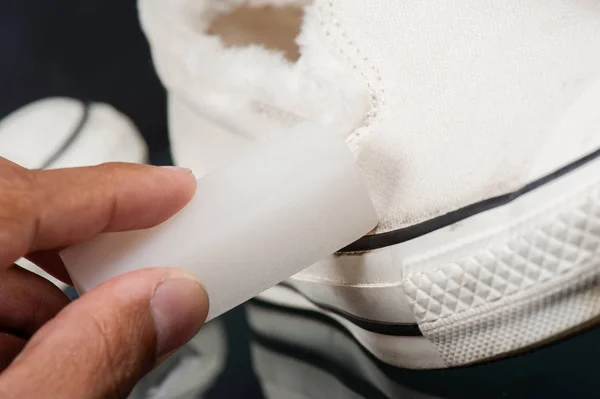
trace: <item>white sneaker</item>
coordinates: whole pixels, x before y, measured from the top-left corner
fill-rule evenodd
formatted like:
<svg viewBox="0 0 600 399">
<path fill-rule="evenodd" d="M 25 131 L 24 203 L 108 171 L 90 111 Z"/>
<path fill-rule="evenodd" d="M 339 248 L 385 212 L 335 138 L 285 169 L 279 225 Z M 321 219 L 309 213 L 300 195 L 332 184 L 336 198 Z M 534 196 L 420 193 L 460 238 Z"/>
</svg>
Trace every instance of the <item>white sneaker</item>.
<svg viewBox="0 0 600 399">
<path fill-rule="evenodd" d="M 599 2 L 576 0 L 508 0 L 500 2 L 469 0 L 439 2 L 366 0 L 287 0 L 139 0 L 142 23 L 151 44 L 157 69 L 169 92 L 171 140 L 176 162 L 201 175 L 219 166 L 286 127 L 307 119 L 318 121 L 346 138 L 362 170 L 381 220 L 376 231 L 290 279 L 285 285 L 264 293 L 261 298 L 282 306 L 310 309 L 336 319 L 378 358 L 392 365 L 413 368 L 439 368 L 464 365 L 515 353 L 584 328 L 600 316 L 597 292 L 600 281 L 600 8 Z"/>
<path fill-rule="evenodd" d="M 147 147 L 142 137 L 132 122 L 125 116 L 107 104 L 95 103 L 85 103 L 73 98 L 46 98 L 29 104 L 0 120 L 0 156 L 31 169 L 49 169 L 92 165 L 107 162 L 125 162 L 144 163 L 147 158 Z"/>
<path fill-rule="evenodd" d="M 91 165 L 107 162 L 127 162 L 144 163 L 147 158 L 147 147 L 142 137 L 130 120 L 108 105 L 96 103 L 89 104 L 70 98 L 47 98 L 26 105 L 0 120 L 0 156 L 31 169 L 50 169 Z M 32 263 L 21 258 L 17 263 L 22 267 L 40 274 L 64 290 L 66 285 L 49 275 Z"/>
</svg>

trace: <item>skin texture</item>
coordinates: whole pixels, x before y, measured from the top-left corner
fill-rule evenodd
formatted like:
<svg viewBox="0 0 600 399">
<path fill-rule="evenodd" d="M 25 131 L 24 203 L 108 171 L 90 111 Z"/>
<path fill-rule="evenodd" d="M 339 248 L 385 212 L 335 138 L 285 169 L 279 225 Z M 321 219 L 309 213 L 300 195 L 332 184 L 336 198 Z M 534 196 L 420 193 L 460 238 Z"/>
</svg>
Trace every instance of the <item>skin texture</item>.
<svg viewBox="0 0 600 399">
<path fill-rule="evenodd" d="M 90 398 L 125 397 L 137 381 L 167 355 L 185 343 L 200 329 L 208 311 L 208 299 L 197 278 L 182 270 L 170 267 L 156 267 L 123 275 L 105 283 L 72 303 L 50 282 L 13 264 L 19 257 L 26 257 L 57 278 L 68 283 L 69 278 L 58 254 L 59 250 L 102 233 L 147 228 L 160 224 L 185 206 L 195 192 L 195 179 L 189 170 L 125 164 L 107 164 L 93 167 L 46 171 L 30 171 L 0 157 L 0 371 L 0 398 Z"/>
</svg>

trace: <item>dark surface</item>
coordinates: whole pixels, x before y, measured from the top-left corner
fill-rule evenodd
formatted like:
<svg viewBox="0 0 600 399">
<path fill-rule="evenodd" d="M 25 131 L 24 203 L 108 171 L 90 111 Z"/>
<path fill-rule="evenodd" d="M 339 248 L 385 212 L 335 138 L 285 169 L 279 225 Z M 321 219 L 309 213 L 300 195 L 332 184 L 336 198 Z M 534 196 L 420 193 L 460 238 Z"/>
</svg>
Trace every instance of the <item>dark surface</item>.
<svg viewBox="0 0 600 399">
<path fill-rule="evenodd" d="M 470 366 L 441 370 L 411 370 L 394 367 L 380 361 L 363 349 L 370 367 L 360 368 L 355 366 L 357 359 L 345 345 L 336 345 L 335 352 L 301 344 L 302 339 L 283 336 L 270 332 L 268 336 L 256 330 L 251 337 L 261 346 L 272 352 L 291 358 L 300 360 L 333 376 L 354 392 L 375 392 L 371 397 L 393 398 L 385 394 L 383 384 L 379 386 L 368 380 L 360 370 L 377 369 L 392 383 L 438 398 L 457 399 L 470 398 L 475 399 L 508 398 L 512 399 L 541 398 L 600 398 L 600 364 L 597 360 L 600 356 L 600 328 L 595 327 L 545 346 L 529 350 L 508 358 Z M 339 332 L 346 337 L 350 345 L 358 346 L 357 341 L 340 324 L 317 313 L 312 315 L 310 311 L 300 312 L 255 300 L 251 307 L 279 315 L 279 319 L 298 325 L 298 320 L 307 325 L 327 325 L 331 334 Z M 348 361 L 344 362 L 330 360 L 341 357 Z"/>
<path fill-rule="evenodd" d="M 166 98 L 164 90 L 156 77 L 145 38 L 138 23 L 136 3 L 132 0 L 1 0 L 0 5 L 0 117 L 5 115 L 34 100 L 51 96 L 68 96 L 85 100 L 106 102 L 132 118 L 148 142 L 154 160 L 164 159 L 168 148 L 166 129 Z"/>
<path fill-rule="evenodd" d="M 165 93 L 154 72 L 146 41 L 139 27 L 134 0 L 1 0 L 0 5 L 0 117 L 34 100 L 50 96 L 70 96 L 85 100 L 107 102 L 132 118 L 148 142 L 154 163 L 167 165 L 170 161 L 166 128 Z M 416 389 L 455 398 L 486 398 L 491 397 L 518 398 L 600 398 L 600 330 L 595 329 L 553 346 L 511 359 L 480 366 L 446 371 L 412 371 L 384 367 L 391 378 Z M 229 347 L 228 366 L 209 394 L 209 398 L 261 398 L 259 385 L 251 370 L 249 343 L 250 336 L 243 310 L 237 309 L 224 316 Z"/>
</svg>

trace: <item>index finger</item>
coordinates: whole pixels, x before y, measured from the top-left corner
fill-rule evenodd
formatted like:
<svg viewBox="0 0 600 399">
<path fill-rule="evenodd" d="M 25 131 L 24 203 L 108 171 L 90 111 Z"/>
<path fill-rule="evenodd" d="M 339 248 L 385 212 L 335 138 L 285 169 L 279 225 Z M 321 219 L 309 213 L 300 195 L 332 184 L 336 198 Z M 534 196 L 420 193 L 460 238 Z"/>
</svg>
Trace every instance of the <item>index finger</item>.
<svg viewBox="0 0 600 399">
<path fill-rule="evenodd" d="M 189 170 L 176 168 L 165 168 L 142 165 L 113 163 L 90 167 L 40 171 L 32 171 L 12 165 L 7 165 L 5 161 L 0 163 L 0 266 L 6 266 L 30 252 L 68 246 L 83 241 L 103 232 L 142 229 L 152 227 L 164 221 L 184 207 L 194 194 L 196 185 L 194 176 Z"/>
</svg>

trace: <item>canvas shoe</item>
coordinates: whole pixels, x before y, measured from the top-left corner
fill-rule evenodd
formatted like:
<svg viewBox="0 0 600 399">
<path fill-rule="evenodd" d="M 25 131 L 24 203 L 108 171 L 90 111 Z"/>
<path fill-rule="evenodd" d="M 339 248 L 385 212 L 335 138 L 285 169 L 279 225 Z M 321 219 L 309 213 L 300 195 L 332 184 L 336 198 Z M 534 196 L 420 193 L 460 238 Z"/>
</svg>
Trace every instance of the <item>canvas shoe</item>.
<svg viewBox="0 0 600 399">
<path fill-rule="evenodd" d="M 39 100 L 24 106 L 0 120 L 0 156 L 31 169 L 50 169 L 91 165 L 107 162 L 127 162 L 144 163 L 147 158 L 146 144 L 135 126 L 128 118 L 107 104 L 83 102 L 72 98 L 54 97 Z"/>
<path fill-rule="evenodd" d="M 51 169 L 92 165 L 107 162 L 127 162 L 144 163 L 147 158 L 147 149 L 144 140 L 132 122 L 126 117 L 107 104 L 87 103 L 71 98 L 61 98 L 57 97 L 39 100 L 24 106 L 0 120 L 0 156 L 31 169 Z M 17 263 L 21 266 L 40 274 L 47 278 L 63 289 L 67 286 L 53 278 L 33 264 L 21 258 Z"/>
<path fill-rule="evenodd" d="M 282 307 L 302 309 L 334 319 L 380 361 L 408 368 L 440 368 L 465 365 L 502 357 L 550 342 L 594 324 L 600 314 L 597 295 L 600 278 L 600 11 L 599 2 L 583 0 L 508 0 L 500 2 L 468 0 L 438 2 L 369 0 L 139 0 L 141 22 L 151 45 L 156 68 L 169 93 L 170 131 L 175 162 L 202 175 L 230 161 L 260 142 L 304 120 L 317 121 L 345 138 L 365 179 L 380 218 L 379 226 L 370 234 L 261 295 L 261 299 Z"/>
</svg>

